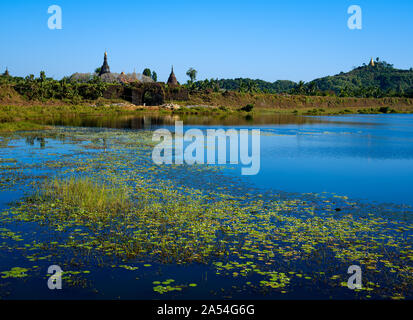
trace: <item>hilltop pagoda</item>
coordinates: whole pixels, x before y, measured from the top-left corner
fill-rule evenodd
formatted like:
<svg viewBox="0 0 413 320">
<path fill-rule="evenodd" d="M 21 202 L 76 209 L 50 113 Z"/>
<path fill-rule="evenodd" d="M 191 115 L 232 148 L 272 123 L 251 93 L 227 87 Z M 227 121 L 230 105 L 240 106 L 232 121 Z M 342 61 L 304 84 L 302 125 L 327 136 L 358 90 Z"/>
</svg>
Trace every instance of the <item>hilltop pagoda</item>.
<svg viewBox="0 0 413 320">
<path fill-rule="evenodd" d="M 100 69 L 99 76 L 102 76 L 104 74 L 110 73 L 110 68 L 107 61 L 107 52 L 105 51 L 104 57 L 104 61 L 102 67 Z"/>
<path fill-rule="evenodd" d="M 174 73 L 173 66 L 172 67 L 171 73 L 170 75 L 167 82 L 168 86 L 179 86 L 179 84 Z"/>
<path fill-rule="evenodd" d="M 375 65 L 375 63 L 372 57 L 371 60 L 369 64 L 369 66 L 374 67 Z"/>
<path fill-rule="evenodd" d="M 7 66 L 6 69 L 4 73 L 3 72 L 3 76 L 10 76 Z"/>
</svg>

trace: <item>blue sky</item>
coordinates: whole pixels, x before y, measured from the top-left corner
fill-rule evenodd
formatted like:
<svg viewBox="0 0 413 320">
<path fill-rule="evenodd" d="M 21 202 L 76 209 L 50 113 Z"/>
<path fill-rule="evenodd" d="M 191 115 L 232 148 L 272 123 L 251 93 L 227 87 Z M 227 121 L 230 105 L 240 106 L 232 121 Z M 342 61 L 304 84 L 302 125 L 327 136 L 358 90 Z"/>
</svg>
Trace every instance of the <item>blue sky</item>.
<svg viewBox="0 0 413 320">
<path fill-rule="evenodd" d="M 102 1 L 52 0 L 1 0 L 0 5 L 0 72 L 7 66 L 13 75 L 39 74 L 41 70 L 58 79 L 76 72 L 91 72 L 102 64 L 103 52 L 107 49 L 112 72 L 142 72 L 146 66 L 157 71 L 160 81 L 166 81 L 173 63 L 179 82 L 187 82 L 186 71 L 191 67 L 198 69 L 198 79 L 247 77 L 273 81 L 281 79 L 308 81 L 323 76 L 336 74 L 368 61 L 372 57 L 379 57 L 403 69 L 413 68 L 413 1 L 401 0 L 386 1 L 376 0 L 329 1 L 321 0 L 308 1 L 246 0 L 192 0 Z M 363 13 L 363 30 L 350 30 L 347 26 L 347 8 L 354 4 L 361 6 Z M 60 5 L 63 15 L 63 30 L 48 30 L 47 23 L 49 16 L 46 9 L 53 4 Z"/>
</svg>

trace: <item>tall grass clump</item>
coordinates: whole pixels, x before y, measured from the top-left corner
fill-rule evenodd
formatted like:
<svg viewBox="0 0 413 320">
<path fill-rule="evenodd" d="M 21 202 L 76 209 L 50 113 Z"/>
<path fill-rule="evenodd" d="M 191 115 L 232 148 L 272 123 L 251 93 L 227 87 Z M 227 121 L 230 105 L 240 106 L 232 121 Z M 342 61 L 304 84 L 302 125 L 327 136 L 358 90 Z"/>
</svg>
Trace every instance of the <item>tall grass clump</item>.
<svg viewBox="0 0 413 320">
<path fill-rule="evenodd" d="M 113 186 L 101 183 L 88 177 L 72 177 L 64 179 L 56 178 L 46 181 L 38 194 L 42 198 L 51 201 L 59 202 L 61 206 L 65 206 L 69 208 L 75 207 L 85 214 L 90 215 L 91 219 L 95 215 L 114 215 L 123 213 L 127 211 L 131 208 L 132 204 L 130 193 L 126 187 L 122 186 Z"/>
</svg>

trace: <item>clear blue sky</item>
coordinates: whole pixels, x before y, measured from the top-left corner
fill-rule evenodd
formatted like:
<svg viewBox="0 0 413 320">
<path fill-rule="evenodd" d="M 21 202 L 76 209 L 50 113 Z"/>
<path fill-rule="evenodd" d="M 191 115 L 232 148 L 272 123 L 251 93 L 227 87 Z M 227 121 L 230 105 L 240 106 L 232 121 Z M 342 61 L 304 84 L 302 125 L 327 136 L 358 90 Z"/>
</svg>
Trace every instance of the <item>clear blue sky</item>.
<svg viewBox="0 0 413 320">
<path fill-rule="evenodd" d="M 104 50 L 108 51 L 110 68 L 114 72 L 142 72 L 146 66 L 157 71 L 160 81 L 166 81 L 173 63 L 179 82 L 187 82 L 186 72 L 189 67 L 198 69 L 198 79 L 248 77 L 272 81 L 283 79 L 308 81 L 318 77 L 335 74 L 366 62 L 372 57 L 379 57 L 403 69 L 413 68 L 413 1 L 401 0 L 384 1 L 380 0 L 319 0 L 309 1 L 290 0 L 286 1 L 268 0 L 172 0 L 97 1 L 57 0 L 0 0 L 0 71 L 7 66 L 13 75 L 39 74 L 42 69 L 49 76 L 59 78 L 77 72 L 91 72 L 102 64 Z M 363 8 L 363 30 L 349 30 L 347 26 L 347 8 L 355 3 Z M 48 7 L 54 4 L 61 6 L 63 13 L 63 30 L 48 30 Z"/>
</svg>

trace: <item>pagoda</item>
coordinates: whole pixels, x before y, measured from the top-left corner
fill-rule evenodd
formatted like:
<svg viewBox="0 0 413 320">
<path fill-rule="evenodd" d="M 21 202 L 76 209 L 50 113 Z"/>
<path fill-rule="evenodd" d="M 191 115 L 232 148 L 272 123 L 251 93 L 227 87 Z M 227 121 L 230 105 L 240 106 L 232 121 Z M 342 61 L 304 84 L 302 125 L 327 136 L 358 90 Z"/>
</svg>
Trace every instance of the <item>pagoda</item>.
<svg viewBox="0 0 413 320">
<path fill-rule="evenodd" d="M 105 51 L 104 57 L 104 61 L 102 67 L 100 69 L 99 76 L 102 76 L 104 74 L 110 73 L 110 68 L 107 61 L 107 52 Z"/>
<path fill-rule="evenodd" d="M 168 86 L 178 86 L 179 84 L 174 73 L 173 66 L 172 67 L 171 73 L 170 75 L 167 82 Z"/>
</svg>

